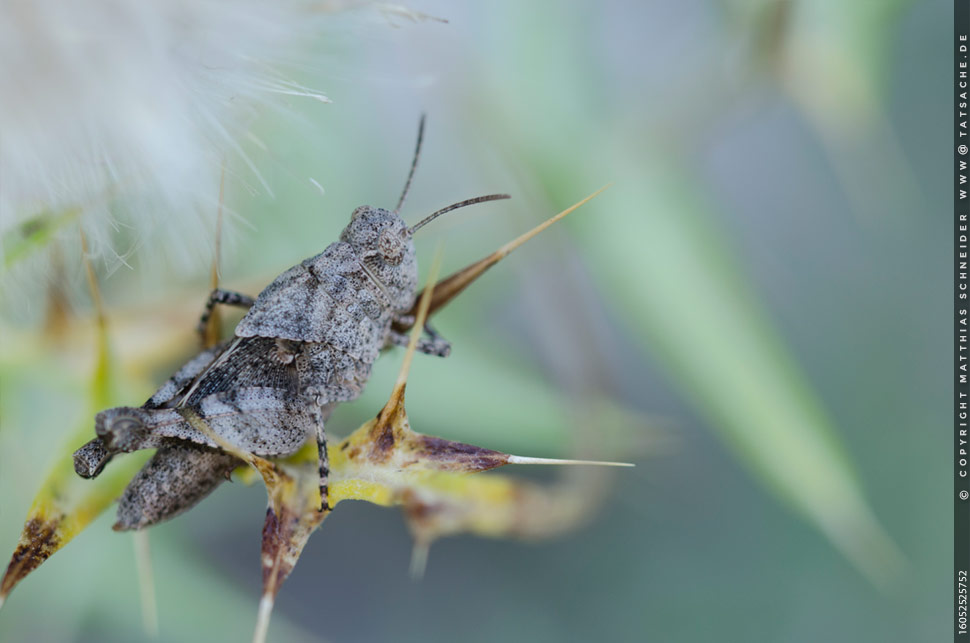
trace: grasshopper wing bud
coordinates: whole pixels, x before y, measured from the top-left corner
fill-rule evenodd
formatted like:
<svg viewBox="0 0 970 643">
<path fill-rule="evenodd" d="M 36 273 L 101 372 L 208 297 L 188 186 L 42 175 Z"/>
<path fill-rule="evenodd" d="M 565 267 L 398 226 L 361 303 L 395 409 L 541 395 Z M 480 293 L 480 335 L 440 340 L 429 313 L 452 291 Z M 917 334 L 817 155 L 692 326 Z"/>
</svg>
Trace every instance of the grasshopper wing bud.
<svg viewBox="0 0 970 643">
<path fill-rule="evenodd" d="M 324 342 L 327 338 L 329 323 L 333 315 L 334 303 L 323 284 L 302 264 L 298 264 L 279 276 L 259 294 L 254 305 L 238 324 L 235 330 L 236 337 L 255 337 L 276 338 L 304 342 Z"/>
<path fill-rule="evenodd" d="M 390 313 L 377 284 L 372 285 L 377 295 L 368 288 L 369 282 L 354 245 L 338 242 L 327 247 L 322 253 L 306 260 L 282 274 L 261 292 L 252 307 L 236 327 L 235 334 L 243 338 L 259 337 L 276 338 L 298 342 L 327 344 L 357 359 L 375 360 L 389 326 Z"/>
</svg>

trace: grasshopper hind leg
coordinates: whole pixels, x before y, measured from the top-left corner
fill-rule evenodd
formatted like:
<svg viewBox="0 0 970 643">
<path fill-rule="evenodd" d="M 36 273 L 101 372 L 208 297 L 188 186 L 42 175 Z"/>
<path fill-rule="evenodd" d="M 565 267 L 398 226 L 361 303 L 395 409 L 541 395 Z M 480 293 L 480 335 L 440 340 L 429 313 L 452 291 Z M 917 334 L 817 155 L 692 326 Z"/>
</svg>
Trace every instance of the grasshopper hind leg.
<svg viewBox="0 0 970 643">
<path fill-rule="evenodd" d="M 218 450 L 185 443 L 177 443 L 159 449 L 131 481 L 119 500 L 116 523 L 112 529 L 119 531 L 143 529 L 174 517 L 193 507 L 228 479 L 232 470 L 244 463 L 233 456 Z"/>
</svg>

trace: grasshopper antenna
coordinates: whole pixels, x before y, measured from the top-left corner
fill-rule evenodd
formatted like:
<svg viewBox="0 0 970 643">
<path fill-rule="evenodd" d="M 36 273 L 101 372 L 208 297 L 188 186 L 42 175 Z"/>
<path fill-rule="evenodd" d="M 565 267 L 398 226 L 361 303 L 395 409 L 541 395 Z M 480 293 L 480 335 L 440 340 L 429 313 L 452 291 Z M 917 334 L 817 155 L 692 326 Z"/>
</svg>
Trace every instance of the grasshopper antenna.
<svg viewBox="0 0 970 643">
<path fill-rule="evenodd" d="M 420 118 L 418 132 L 417 141 L 414 155 L 407 180 L 402 193 L 396 207 L 395 212 L 400 211 L 407 196 L 417 167 L 422 146 L 425 125 L 426 115 L 422 114 Z"/>
<path fill-rule="evenodd" d="M 492 194 L 490 195 L 482 196 L 469 199 L 450 205 L 435 212 L 423 219 L 410 228 L 411 232 L 413 233 L 434 219 L 448 212 L 467 206 L 479 203 L 497 200 L 507 199 L 512 198 L 507 194 Z"/>
</svg>

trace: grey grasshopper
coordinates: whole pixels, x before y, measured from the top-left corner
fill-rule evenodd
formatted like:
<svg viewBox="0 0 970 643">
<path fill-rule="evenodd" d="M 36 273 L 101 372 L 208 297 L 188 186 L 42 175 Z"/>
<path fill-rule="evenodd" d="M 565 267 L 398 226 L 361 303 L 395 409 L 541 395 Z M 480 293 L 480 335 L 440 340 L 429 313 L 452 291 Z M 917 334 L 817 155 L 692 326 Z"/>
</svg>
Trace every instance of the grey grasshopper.
<svg viewBox="0 0 970 643">
<path fill-rule="evenodd" d="M 83 477 L 96 477 L 113 455 L 154 447 L 159 450 L 131 482 L 120 499 L 116 529 L 142 528 L 183 512 L 205 497 L 240 463 L 189 420 L 190 414 L 202 419 L 214 434 L 243 450 L 270 458 L 294 454 L 309 439 L 316 439 L 319 466 L 321 510 L 328 508 L 328 463 L 325 424 L 335 405 L 358 397 L 369 379 L 371 367 L 383 348 L 408 343 L 403 329 L 412 324 L 418 277 L 413 234 L 437 216 L 467 205 L 509 197 L 503 194 L 483 196 L 447 206 L 409 227 L 399 215 L 420 157 L 424 123 L 422 118 L 414 157 L 405 187 L 394 211 L 368 206 L 356 207 L 338 241 L 281 274 L 256 297 L 219 289 L 211 292 L 199 325 L 202 331 L 215 304 L 248 308 L 230 340 L 200 353 L 176 372 L 141 408 L 121 407 L 101 411 L 94 420 L 97 437 L 74 452 L 75 470 Z M 417 349 L 426 354 L 447 356 L 451 345 L 427 326 Z"/>
</svg>

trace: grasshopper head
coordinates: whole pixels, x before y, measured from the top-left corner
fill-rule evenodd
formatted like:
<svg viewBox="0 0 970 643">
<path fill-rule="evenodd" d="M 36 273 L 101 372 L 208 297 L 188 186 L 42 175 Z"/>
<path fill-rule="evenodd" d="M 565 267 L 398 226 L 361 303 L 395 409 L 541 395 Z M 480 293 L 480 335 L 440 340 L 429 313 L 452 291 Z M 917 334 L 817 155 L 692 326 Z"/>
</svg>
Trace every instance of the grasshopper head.
<svg viewBox="0 0 970 643">
<path fill-rule="evenodd" d="M 397 213 L 380 208 L 362 205 L 353 211 L 350 222 L 341 234 L 340 240 L 353 246 L 360 261 L 366 271 L 389 296 L 394 311 L 405 311 L 411 307 L 417 286 L 417 263 L 412 231 Z"/>
</svg>

